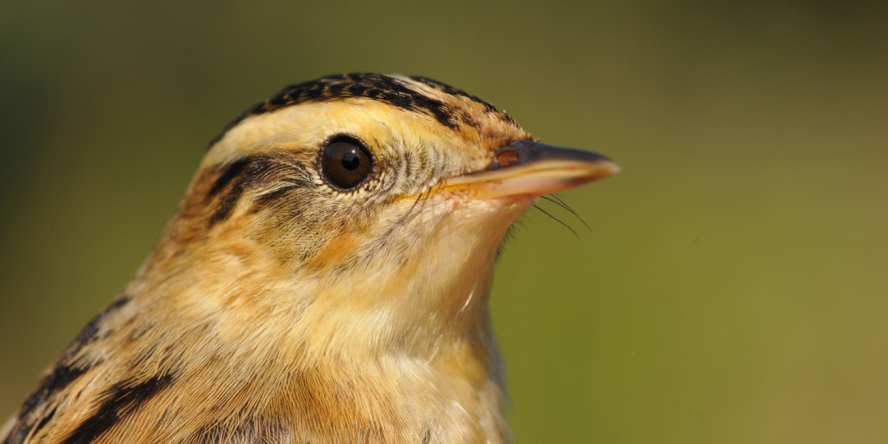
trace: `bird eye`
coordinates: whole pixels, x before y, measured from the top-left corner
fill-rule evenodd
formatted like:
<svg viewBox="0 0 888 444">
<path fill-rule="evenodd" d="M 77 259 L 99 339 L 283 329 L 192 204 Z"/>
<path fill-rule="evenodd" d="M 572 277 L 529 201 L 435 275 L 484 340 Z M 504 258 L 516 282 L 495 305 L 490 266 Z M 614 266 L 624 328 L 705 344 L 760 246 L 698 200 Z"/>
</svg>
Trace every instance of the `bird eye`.
<svg viewBox="0 0 888 444">
<path fill-rule="evenodd" d="M 324 148 L 321 157 L 321 173 L 328 183 L 342 189 L 351 189 L 366 180 L 372 172 L 372 160 L 367 150 L 357 142 L 349 139 L 335 139 Z"/>
</svg>

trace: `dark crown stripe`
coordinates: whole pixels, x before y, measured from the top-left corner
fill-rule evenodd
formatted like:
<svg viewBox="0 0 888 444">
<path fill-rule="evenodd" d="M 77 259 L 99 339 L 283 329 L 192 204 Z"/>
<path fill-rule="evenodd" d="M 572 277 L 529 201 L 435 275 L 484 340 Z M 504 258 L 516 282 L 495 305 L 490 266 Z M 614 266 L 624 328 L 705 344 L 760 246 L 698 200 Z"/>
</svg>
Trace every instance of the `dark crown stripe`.
<svg viewBox="0 0 888 444">
<path fill-rule="evenodd" d="M 362 97 L 380 101 L 407 110 L 426 114 L 435 118 L 439 123 L 450 128 L 456 128 L 459 118 L 454 116 L 453 110 L 445 103 L 409 88 L 403 81 L 391 76 L 369 73 L 353 73 L 325 77 L 315 80 L 292 85 L 285 88 L 277 94 L 255 105 L 232 120 L 217 137 L 210 142 L 209 147 L 222 138 L 226 132 L 248 117 L 271 112 L 286 107 L 302 103 L 334 101 L 355 97 Z M 494 106 L 460 90 L 439 82 L 423 77 L 413 76 L 409 79 L 451 95 L 466 98 L 483 106 L 487 112 L 498 112 Z M 505 120 L 512 122 L 511 118 L 503 114 Z"/>
</svg>

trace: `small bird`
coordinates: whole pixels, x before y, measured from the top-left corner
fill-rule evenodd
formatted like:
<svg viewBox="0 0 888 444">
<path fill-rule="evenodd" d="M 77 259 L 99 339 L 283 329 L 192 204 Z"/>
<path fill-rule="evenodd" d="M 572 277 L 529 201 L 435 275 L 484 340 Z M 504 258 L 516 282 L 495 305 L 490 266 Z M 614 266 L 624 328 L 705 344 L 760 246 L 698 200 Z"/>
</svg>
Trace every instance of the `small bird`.
<svg viewBox="0 0 888 444">
<path fill-rule="evenodd" d="M 462 91 L 427 78 L 361 73 L 326 77 L 288 87 L 236 117 L 211 144 L 171 221 L 130 284 L 83 329 L 0 433 L 3 444 L 168 443 L 508 443 L 512 439 L 502 413 L 505 401 L 502 360 L 492 331 L 488 302 L 496 255 L 509 227 L 538 197 L 615 174 L 620 169 L 613 161 L 592 152 L 541 144 L 502 111 Z"/>
</svg>

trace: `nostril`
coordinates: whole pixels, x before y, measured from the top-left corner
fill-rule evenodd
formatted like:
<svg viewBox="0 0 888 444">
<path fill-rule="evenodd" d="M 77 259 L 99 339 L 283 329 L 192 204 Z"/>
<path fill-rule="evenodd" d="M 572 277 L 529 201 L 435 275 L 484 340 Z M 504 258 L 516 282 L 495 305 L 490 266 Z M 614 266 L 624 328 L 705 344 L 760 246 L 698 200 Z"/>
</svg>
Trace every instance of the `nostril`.
<svg viewBox="0 0 888 444">
<path fill-rule="evenodd" d="M 503 151 L 496 156 L 496 161 L 499 166 L 504 167 L 509 166 L 513 164 L 518 160 L 519 156 L 515 151 L 505 150 L 507 151 Z"/>
</svg>

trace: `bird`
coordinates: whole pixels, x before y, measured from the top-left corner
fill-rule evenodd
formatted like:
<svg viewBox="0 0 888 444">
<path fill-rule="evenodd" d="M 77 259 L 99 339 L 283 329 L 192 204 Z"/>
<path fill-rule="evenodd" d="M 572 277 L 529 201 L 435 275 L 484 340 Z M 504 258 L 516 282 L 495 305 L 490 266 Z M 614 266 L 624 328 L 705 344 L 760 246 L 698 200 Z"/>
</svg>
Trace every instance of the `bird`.
<svg viewBox="0 0 888 444">
<path fill-rule="evenodd" d="M 620 171 L 614 160 L 589 151 L 543 144 L 503 111 L 457 88 L 420 76 L 356 73 L 329 76 L 292 85 L 235 117 L 210 144 L 174 215 L 130 283 L 79 334 L 0 432 L 2 444 L 171 443 L 509 443 L 512 437 L 503 415 L 506 402 L 503 362 L 492 328 L 488 301 L 496 259 L 512 223 L 541 196 L 610 176 Z"/>
</svg>

